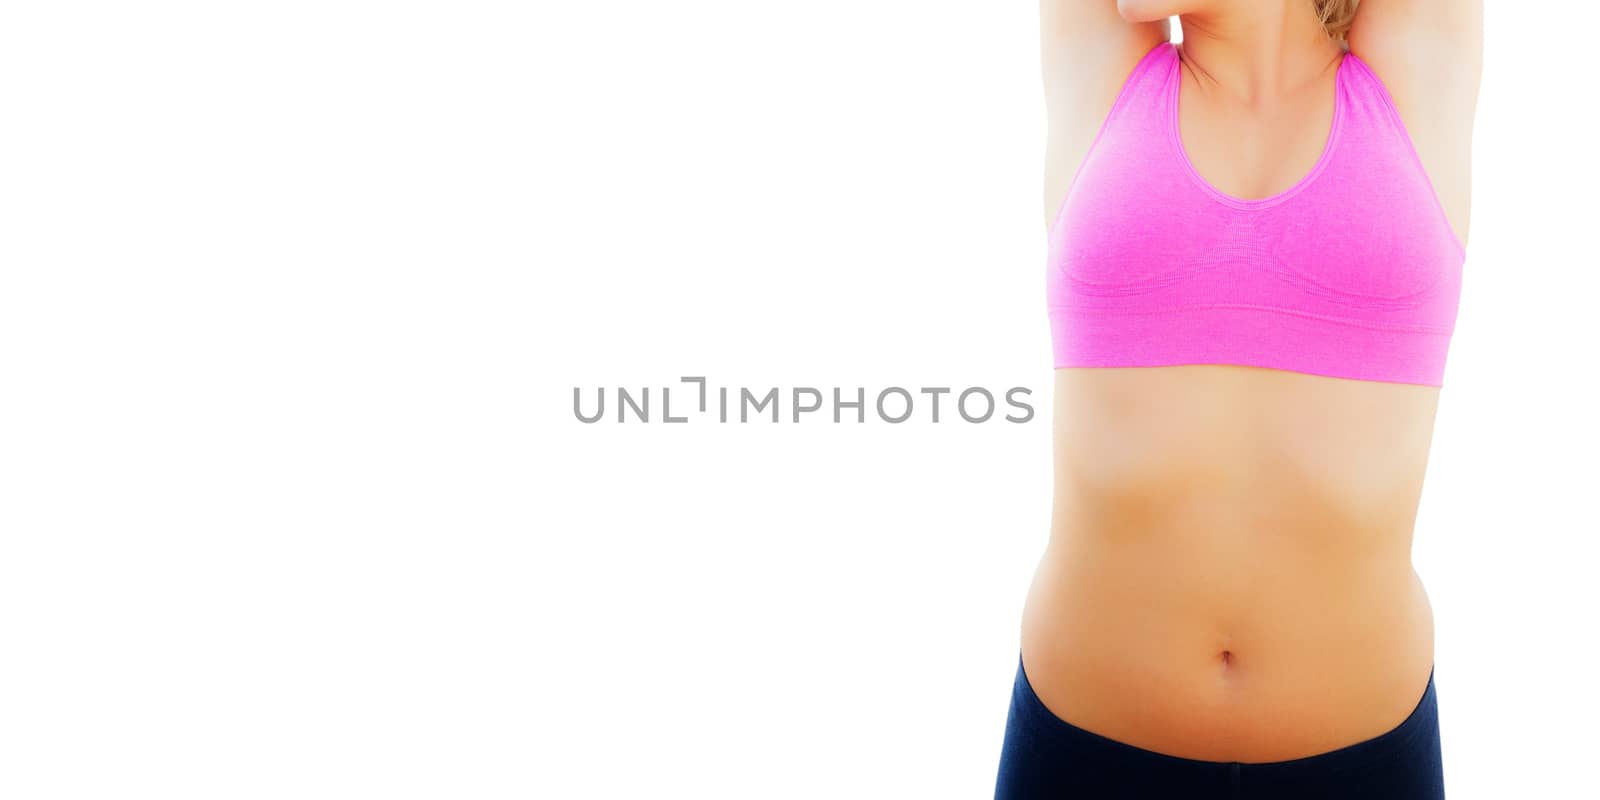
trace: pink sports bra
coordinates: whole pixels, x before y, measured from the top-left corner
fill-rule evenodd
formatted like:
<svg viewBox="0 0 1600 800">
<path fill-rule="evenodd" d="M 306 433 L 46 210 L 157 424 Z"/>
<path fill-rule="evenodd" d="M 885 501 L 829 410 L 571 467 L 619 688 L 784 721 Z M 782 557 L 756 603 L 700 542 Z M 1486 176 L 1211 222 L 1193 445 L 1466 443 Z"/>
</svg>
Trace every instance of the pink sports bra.
<svg viewBox="0 0 1600 800">
<path fill-rule="evenodd" d="M 1146 54 L 1130 74 L 1075 177 L 1050 230 L 1047 292 L 1055 367 L 1130 367 L 1193 364 L 1237 364 L 1352 379 L 1440 386 L 1458 307 L 1464 254 L 1384 85 L 1364 63 L 1348 52 L 1337 69 L 1334 118 L 1322 157 L 1301 181 L 1272 197 L 1244 201 L 1220 192 L 1199 175 L 1183 150 L 1178 132 L 1179 57 L 1172 43 L 1162 43 Z"/>
</svg>

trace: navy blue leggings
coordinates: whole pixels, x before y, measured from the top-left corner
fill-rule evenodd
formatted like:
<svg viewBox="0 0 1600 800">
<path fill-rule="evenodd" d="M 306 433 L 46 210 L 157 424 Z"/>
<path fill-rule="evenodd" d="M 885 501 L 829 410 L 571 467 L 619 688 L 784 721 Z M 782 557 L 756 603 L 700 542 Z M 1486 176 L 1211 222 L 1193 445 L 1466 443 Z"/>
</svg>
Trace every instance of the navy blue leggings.
<svg viewBox="0 0 1600 800">
<path fill-rule="evenodd" d="M 1265 763 L 1215 762 L 1174 757 L 1113 740 L 1072 725 L 1049 711 L 1035 694 L 1019 661 L 1003 743 L 995 800 L 1180 798 L 1187 800 L 1327 800 L 1347 798 L 1365 800 L 1442 800 L 1444 793 L 1436 694 L 1431 671 L 1425 692 L 1414 711 L 1399 726 L 1377 737 L 1332 751 L 1298 759 Z"/>
</svg>

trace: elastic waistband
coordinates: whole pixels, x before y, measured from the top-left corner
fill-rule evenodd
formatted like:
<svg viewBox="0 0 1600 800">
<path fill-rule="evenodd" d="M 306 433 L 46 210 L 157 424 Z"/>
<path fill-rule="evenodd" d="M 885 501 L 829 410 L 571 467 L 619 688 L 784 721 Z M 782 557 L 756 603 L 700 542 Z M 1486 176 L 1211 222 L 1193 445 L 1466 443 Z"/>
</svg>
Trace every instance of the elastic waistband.
<svg viewBox="0 0 1600 800">
<path fill-rule="evenodd" d="M 1423 750 L 1436 748 L 1438 732 L 1436 692 L 1432 667 L 1423 694 L 1407 718 L 1395 727 L 1375 737 L 1330 751 L 1294 759 L 1268 762 L 1213 761 L 1184 758 L 1145 749 L 1080 728 L 1057 716 L 1045 706 L 1034 691 L 1020 658 L 1013 703 L 1014 712 L 1026 716 L 1031 728 L 1071 740 L 1074 746 L 1092 749 L 1104 758 L 1119 760 L 1138 759 L 1162 770 L 1192 771 L 1197 775 L 1229 774 L 1246 776 L 1256 783 L 1302 780 L 1311 775 L 1332 777 L 1370 771 L 1388 763 L 1411 759 Z"/>
</svg>

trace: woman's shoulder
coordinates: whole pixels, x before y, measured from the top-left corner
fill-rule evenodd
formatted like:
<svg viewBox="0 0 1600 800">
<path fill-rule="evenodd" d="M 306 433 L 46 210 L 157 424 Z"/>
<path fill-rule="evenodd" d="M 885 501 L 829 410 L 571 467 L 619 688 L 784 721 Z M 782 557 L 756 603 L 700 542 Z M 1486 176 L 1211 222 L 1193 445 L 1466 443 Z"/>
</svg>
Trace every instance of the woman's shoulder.
<svg viewBox="0 0 1600 800">
<path fill-rule="evenodd" d="M 1347 38 L 1349 50 L 1381 84 L 1400 119 L 1460 241 L 1466 242 L 1470 223 L 1471 145 L 1482 65 L 1482 0 L 1362 0 Z"/>
<path fill-rule="evenodd" d="M 1380 79 L 1403 114 L 1421 125 L 1427 119 L 1454 126 L 1464 121 L 1470 123 L 1475 107 L 1482 67 L 1482 0 L 1362 0 L 1347 38 L 1350 51 Z"/>
<path fill-rule="evenodd" d="M 1091 44 L 1063 44 L 1053 47 L 1045 43 L 1041 59 L 1046 100 L 1053 115 L 1064 113 L 1075 115 L 1108 110 L 1128 79 L 1142 63 L 1172 48 L 1165 36 L 1127 36 L 1116 42 L 1098 42 Z"/>
<path fill-rule="evenodd" d="M 1110 3 L 1046 2 L 1041 4 L 1040 53 L 1047 120 L 1047 140 L 1044 189 L 1044 216 L 1047 225 L 1097 133 L 1136 67 L 1158 47 L 1169 47 L 1167 23 L 1129 23 L 1116 14 L 1115 5 Z"/>
</svg>

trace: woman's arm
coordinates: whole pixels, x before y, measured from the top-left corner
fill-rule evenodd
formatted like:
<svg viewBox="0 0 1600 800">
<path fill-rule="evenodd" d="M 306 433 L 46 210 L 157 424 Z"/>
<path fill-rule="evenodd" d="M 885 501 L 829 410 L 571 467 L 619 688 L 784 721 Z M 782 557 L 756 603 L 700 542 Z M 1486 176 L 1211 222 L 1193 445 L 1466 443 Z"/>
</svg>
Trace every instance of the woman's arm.
<svg viewBox="0 0 1600 800">
<path fill-rule="evenodd" d="M 1044 188 L 1045 224 L 1050 225 L 1073 177 L 1129 73 L 1145 53 L 1168 36 L 1166 22 L 1128 23 L 1119 13 L 1117 0 L 1040 0 L 1041 63 L 1048 124 Z"/>
<path fill-rule="evenodd" d="M 1350 51 L 1371 67 L 1389 91 L 1458 237 L 1465 244 L 1470 212 L 1471 141 L 1482 65 L 1483 35 L 1483 0 L 1361 0 L 1348 37 Z"/>
</svg>

